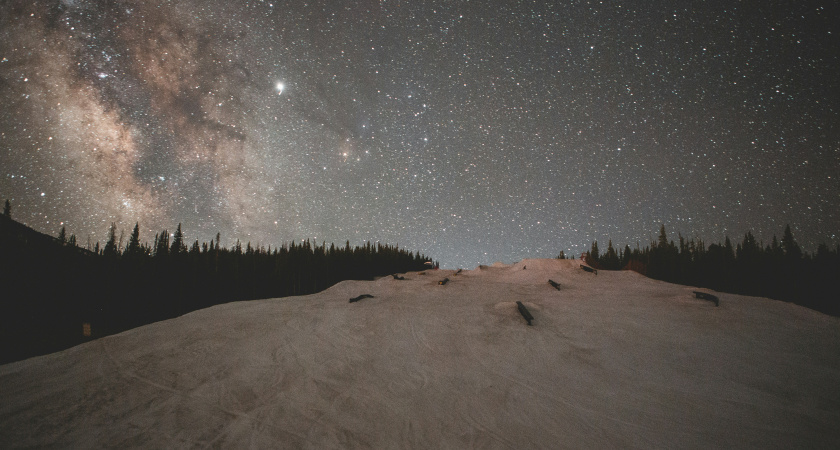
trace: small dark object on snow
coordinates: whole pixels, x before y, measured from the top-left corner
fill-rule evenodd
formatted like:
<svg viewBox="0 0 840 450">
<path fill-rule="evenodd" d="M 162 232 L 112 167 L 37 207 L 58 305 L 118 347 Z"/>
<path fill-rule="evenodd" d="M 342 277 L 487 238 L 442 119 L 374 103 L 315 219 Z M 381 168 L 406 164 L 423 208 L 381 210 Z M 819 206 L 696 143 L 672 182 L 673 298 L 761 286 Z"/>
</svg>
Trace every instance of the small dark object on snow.
<svg viewBox="0 0 840 450">
<path fill-rule="evenodd" d="M 715 303 L 715 306 L 719 306 L 719 300 L 717 296 L 703 292 L 697 291 L 693 291 L 696 297 L 702 299 L 711 301 Z"/>
<path fill-rule="evenodd" d="M 521 301 L 516 301 L 517 307 L 520 313 L 527 322 L 530 327 L 531 324 L 532 326 L 531 321 L 535 319 L 533 317 L 525 306 Z"/>
<path fill-rule="evenodd" d="M 398 274 L 394 274 L 392 275 L 395 280 L 404 280 L 406 279 L 402 276 L 396 275 Z"/>
<path fill-rule="evenodd" d="M 369 294 L 362 294 L 362 295 L 350 299 L 349 302 L 351 303 L 356 302 L 362 299 L 367 298 L 373 298 L 375 297 Z"/>
<path fill-rule="evenodd" d="M 463 269 L 459 269 L 453 274 L 456 275 L 457 275 L 461 273 Z"/>
<path fill-rule="evenodd" d="M 523 266 L 523 270 L 526 270 L 527 268 L 527 266 Z"/>
<path fill-rule="evenodd" d="M 581 264 L 580 267 L 585 271 L 593 273 L 597 275 L 597 270 L 591 267 L 587 266 Z"/>
<path fill-rule="evenodd" d="M 549 278 L 548 283 L 557 290 L 560 290 L 560 284 L 554 281 L 550 279 Z"/>
<path fill-rule="evenodd" d="M 439 281 L 439 285 L 444 285 L 451 280 L 448 279 L 450 278 L 444 278 L 443 280 Z"/>
</svg>

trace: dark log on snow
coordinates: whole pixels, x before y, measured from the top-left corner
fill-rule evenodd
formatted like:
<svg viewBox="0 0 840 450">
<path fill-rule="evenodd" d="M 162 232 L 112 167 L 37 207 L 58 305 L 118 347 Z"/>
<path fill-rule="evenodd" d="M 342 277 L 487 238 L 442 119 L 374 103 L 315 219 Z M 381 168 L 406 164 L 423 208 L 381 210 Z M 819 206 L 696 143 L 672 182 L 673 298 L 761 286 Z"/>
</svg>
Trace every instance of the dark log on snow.
<svg viewBox="0 0 840 450">
<path fill-rule="evenodd" d="M 443 280 L 439 281 L 439 285 L 444 285 L 450 281 L 448 278 L 444 278 Z"/>
<path fill-rule="evenodd" d="M 597 275 L 597 270 L 591 267 L 587 266 L 581 264 L 580 267 L 585 271 L 593 273 Z"/>
<path fill-rule="evenodd" d="M 456 275 L 457 275 L 461 273 L 463 269 L 459 269 L 453 274 Z"/>
<path fill-rule="evenodd" d="M 530 327 L 531 324 L 532 326 L 531 321 L 535 319 L 533 317 L 525 306 L 521 301 L 516 301 L 517 307 L 520 313 L 527 322 Z"/>
<path fill-rule="evenodd" d="M 711 301 L 715 303 L 715 306 L 719 306 L 719 300 L 717 296 L 703 292 L 697 291 L 693 291 L 696 297 L 697 298 L 706 300 Z"/>
<path fill-rule="evenodd" d="M 560 290 L 560 284 L 554 281 L 550 279 L 549 278 L 548 283 L 557 290 Z"/>
<path fill-rule="evenodd" d="M 369 294 L 362 294 L 362 295 L 350 299 L 349 302 L 351 303 L 356 302 L 362 299 L 367 298 L 373 298 L 375 297 Z"/>
<path fill-rule="evenodd" d="M 395 280 L 404 280 L 406 279 L 402 276 L 396 275 L 398 274 L 394 274 L 392 275 Z"/>
</svg>

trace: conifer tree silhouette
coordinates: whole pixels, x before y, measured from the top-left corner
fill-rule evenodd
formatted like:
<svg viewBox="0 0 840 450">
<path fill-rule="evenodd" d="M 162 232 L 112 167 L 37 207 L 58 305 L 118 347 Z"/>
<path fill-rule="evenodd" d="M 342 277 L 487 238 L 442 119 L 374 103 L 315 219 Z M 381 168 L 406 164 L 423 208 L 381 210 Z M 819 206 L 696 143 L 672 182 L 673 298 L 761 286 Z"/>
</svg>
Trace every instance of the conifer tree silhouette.
<svg viewBox="0 0 840 450">
<path fill-rule="evenodd" d="M 601 264 L 604 269 L 611 270 L 618 270 L 620 263 L 620 261 L 610 239 L 608 243 L 608 247 L 606 253 L 602 259 L 601 257 Z"/>
<path fill-rule="evenodd" d="M 130 236 L 129 241 L 125 250 L 125 255 L 129 257 L 135 257 L 139 254 L 141 250 L 141 246 L 139 238 L 139 222 L 137 222 Z"/>
<path fill-rule="evenodd" d="M 103 254 L 107 257 L 114 257 L 118 256 L 119 252 L 116 240 L 116 225 L 113 221 L 109 229 L 108 241 L 107 241 L 103 250 Z"/>
<path fill-rule="evenodd" d="M 593 263 L 598 261 L 600 256 L 598 246 L 597 241 L 593 241 L 589 255 Z"/>
<path fill-rule="evenodd" d="M 786 257 L 791 260 L 798 260 L 802 258 L 802 252 L 799 246 L 795 241 L 790 228 L 790 224 L 786 225 L 786 226 L 782 240 L 782 247 L 784 251 Z"/>
<path fill-rule="evenodd" d="M 181 230 L 181 224 L 179 223 L 176 230 L 174 234 L 170 250 L 170 254 L 174 256 L 182 254 L 186 251 L 186 247 L 183 240 L 183 234 Z"/>
</svg>

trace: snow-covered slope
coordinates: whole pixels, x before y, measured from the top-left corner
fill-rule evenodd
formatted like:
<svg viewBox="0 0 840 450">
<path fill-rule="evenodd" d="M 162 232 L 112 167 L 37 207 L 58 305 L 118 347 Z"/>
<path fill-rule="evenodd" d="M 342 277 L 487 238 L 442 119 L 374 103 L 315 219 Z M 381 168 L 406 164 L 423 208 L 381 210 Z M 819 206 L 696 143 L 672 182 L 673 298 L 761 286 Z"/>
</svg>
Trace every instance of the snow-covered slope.
<svg viewBox="0 0 840 450">
<path fill-rule="evenodd" d="M 631 272 L 583 272 L 576 261 L 528 260 L 510 266 L 496 265 L 463 272 L 439 271 L 406 274 L 403 281 L 387 277 L 371 282 L 345 281 L 322 293 L 301 297 L 225 304 L 102 339 L 58 353 L 0 366 L 0 447 L 49 446 L 68 448 L 131 447 L 159 448 L 216 446 L 268 448 L 287 447 L 543 448 L 840 447 L 840 320 L 788 303 L 718 293 L 721 306 L 693 297 L 692 288 L 650 280 Z M 535 319 L 529 327 L 516 308 L 517 299 L 526 305 Z M 352 304 L 348 300 L 361 294 L 374 295 Z M 547 283 L 549 278 L 561 284 L 559 292 Z"/>
</svg>

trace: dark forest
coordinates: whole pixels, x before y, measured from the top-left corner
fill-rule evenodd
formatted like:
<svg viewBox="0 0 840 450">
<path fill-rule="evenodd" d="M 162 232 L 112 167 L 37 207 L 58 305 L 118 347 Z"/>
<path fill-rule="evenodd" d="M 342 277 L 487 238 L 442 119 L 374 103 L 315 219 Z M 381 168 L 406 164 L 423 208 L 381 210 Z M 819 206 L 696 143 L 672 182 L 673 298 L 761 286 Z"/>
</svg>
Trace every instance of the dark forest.
<svg viewBox="0 0 840 450">
<path fill-rule="evenodd" d="M 644 248 L 626 246 L 617 250 L 610 240 L 605 251 L 600 252 L 597 241 L 592 243 L 591 250 L 583 255 L 584 259 L 597 270 L 633 270 L 651 278 L 679 284 L 708 288 L 723 292 L 764 297 L 791 302 L 834 316 L 840 315 L 840 297 L 837 290 L 837 282 L 840 278 L 840 246 L 830 250 L 825 244 L 819 245 L 816 254 L 812 255 L 802 251 L 796 242 L 789 226 L 785 228 L 781 241 L 774 236 L 770 244 L 765 245 L 757 241 L 751 232 L 747 232 L 740 243 L 734 245 L 728 236 L 723 244 L 712 244 L 706 247 L 703 241 L 687 240 L 678 234 L 678 242 L 669 241 L 663 224 L 660 229 L 657 241 Z"/>
<path fill-rule="evenodd" d="M 268 248 L 238 242 L 231 248 L 222 247 L 218 233 L 211 241 L 186 243 L 180 224 L 172 234 L 165 229 L 155 235 L 153 243 L 140 242 L 138 223 L 127 238 L 112 223 L 107 243 L 81 246 L 63 227 L 55 237 L 40 233 L 11 219 L 8 201 L 0 220 L 0 271 L 3 275 L 0 305 L 0 363 L 57 351 L 86 341 L 218 304 L 236 301 L 303 295 L 319 292 L 345 279 L 368 280 L 381 276 L 434 267 L 431 258 L 393 246 L 369 243 L 354 247 L 306 241 Z M 596 242 L 581 256 L 592 267 L 602 270 L 633 270 L 654 279 L 720 291 L 788 301 L 838 317 L 840 311 L 835 281 L 840 279 L 840 248 L 830 249 L 823 243 L 813 255 L 803 252 L 787 226 L 781 239 L 764 246 L 749 232 L 734 246 L 728 236 L 723 244 L 710 244 L 678 237 L 678 242 L 669 241 L 663 225 L 656 241 L 643 248 L 615 248 L 610 240 L 603 253 Z"/>
<path fill-rule="evenodd" d="M 314 244 L 308 241 L 267 248 L 238 243 L 231 248 L 221 247 L 219 234 L 210 242 L 185 242 L 180 224 L 173 234 L 163 229 L 152 244 L 140 243 L 139 224 L 122 244 L 115 225 L 111 226 L 108 240 L 102 247 L 97 243 L 90 249 L 78 246 L 76 236 L 67 236 L 64 228 L 54 237 L 34 231 L 5 214 L 0 217 L 0 271 L 2 278 L 0 309 L 0 363 L 57 351 L 89 340 L 211 306 L 234 301 L 282 297 L 315 293 L 346 279 L 367 280 L 384 275 L 431 268 L 431 259 L 394 246 L 368 242 L 363 246 Z"/>
</svg>

